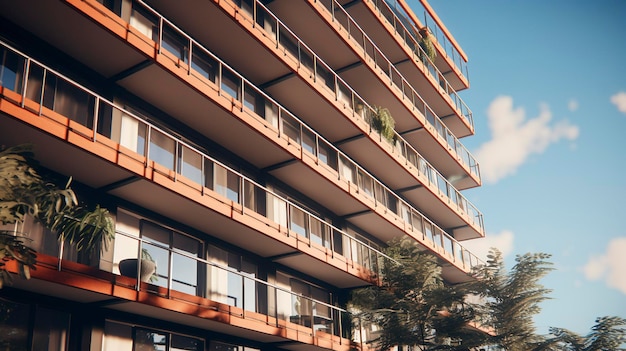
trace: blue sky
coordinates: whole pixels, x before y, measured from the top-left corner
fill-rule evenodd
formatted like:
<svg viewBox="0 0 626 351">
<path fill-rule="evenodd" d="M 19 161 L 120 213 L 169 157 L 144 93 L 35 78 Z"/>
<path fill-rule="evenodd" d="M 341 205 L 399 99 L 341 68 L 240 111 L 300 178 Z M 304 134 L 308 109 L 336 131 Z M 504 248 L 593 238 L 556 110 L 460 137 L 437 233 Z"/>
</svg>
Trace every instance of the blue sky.
<svg viewBox="0 0 626 351">
<path fill-rule="evenodd" d="M 480 161 L 484 186 L 463 192 L 483 212 L 488 238 L 467 245 L 477 253 L 484 253 L 488 247 L 495 246 L 505 253 L 508 267 L 512 267 L 515 255 L 530 252 L 551 253 L 555 270 L 540 282 L 553 291 L 535 320 L 538 332 L 546 334 L 549 326 L 565 328 L 586 335 L 598 316 L 614 315 L 626 318 L 626 231 L 623 201 L 626 195 L 626 1 L 539 0 L 505 1 L 429 0 L 431 5 L 469 57 L 470 89 L 460 93 L 473 112 L 477 134 L 461 140 Z M 416 0 L 407 0 L 415 8 Z"/>
</svg>

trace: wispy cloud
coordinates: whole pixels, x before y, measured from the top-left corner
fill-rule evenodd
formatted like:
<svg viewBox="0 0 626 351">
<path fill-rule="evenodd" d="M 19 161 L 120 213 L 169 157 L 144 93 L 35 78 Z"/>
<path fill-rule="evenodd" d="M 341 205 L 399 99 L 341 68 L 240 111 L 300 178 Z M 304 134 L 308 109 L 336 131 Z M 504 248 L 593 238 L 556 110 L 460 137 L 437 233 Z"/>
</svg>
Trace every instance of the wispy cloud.
<svg viewBox="0 0 626 351">
<path fill-rule="evenodd" d="M 619 237 L 613 239 L 608 243 L 606 251 L 604 254 L 591 257 L 583 268 L 584 273 L 587 279 L 592 280 L 604 280 L 607 286 L 617 289 L 626 295 L 626 254 L 626 237 Z"/>
<path fill-rule="evenodd" d="M 462 245 L 485 262 L 490 249 L 496 247 L 502 254 L 504 258 L 513 252 L 514 234 L 512 231 L 504 230 L 496 234 L 487 234 L 485 238 L 482 238 L 473 240 L 463 241 Z"/>
<path fill-rule="evenodd" d="M 610 100 L 617 108 L 621 113 L 626 114 L 626 92 L 621 91 L 615 94 L 616 95 L 611 96 Z"/>
<path fill-rule="evenodd" d="M 485 182 L 494 183 L 505 177 L 515 173 L 531 154 L 539 154 L 545 151 L 549 145 L 563 139 L 575 140 L 579 134 L 579 128 L 565 120 L 551 124 L 552 116 L 548 106 L 544 104 L 540 106 L 540 112 L 537 117 L 526 120 L 526 114 L 524 109 L 520 107 L 514 108 L 512 96 L 499 96 L 493 100 L 488 109 L 487 116 L 493 139 L 482 144 L 475 154 L 480 163 L 482 177 Z"/>
<path fill-rule="evenodd" d="M 568 107 L 569 111 L 574 112 L 578 110 L 579 106 L 578 101 L 574 99 L 570 99 L 570 100 L 568 103 Z"/>
</svg>

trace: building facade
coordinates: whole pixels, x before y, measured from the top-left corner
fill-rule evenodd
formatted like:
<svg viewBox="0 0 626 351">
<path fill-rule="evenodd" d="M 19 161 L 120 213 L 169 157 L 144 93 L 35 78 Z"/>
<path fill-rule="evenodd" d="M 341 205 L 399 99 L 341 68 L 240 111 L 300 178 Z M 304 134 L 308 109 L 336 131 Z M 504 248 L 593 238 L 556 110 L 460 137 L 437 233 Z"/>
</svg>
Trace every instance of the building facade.
<svg viewBox="0 0 626 351">
<path fill-rule="evenodd" d="M 15 279 L 13 284 L 0 290 L 0 306 L 6 311 L 0 345 L 15 350 L 296 350 L 344 350 L 365 345 L 372 333 L 352 318 L 345 308 L 350 289 L 379 283 L 379 262 L 387 259 L 381 250 L 392 239 L 408 235 L 439 258 L 446 282 L 463 282 L 478 260 L 461 242 L 485 236 L 482 214 L 460 191 L 481 185 L 478 163 L 458 139 L 474 134 L 472 114 L 457 92 L 468 88 L 467 58 L 425 0 L 408 5 L 404 0 L 26 0 L 0 2 L 0 145 L 33 144 L 40 165 L 61 176 L 72 177 L 79 199 L 108 208 L 115 217 L 116 238 L 96 254 L 79 253 L 27 219 L 19 229 L 29 233 L 39 258 L 30 280 Z M 381 128 L 382 115 L 392 115 L 392 130 Z"/>
</svg>

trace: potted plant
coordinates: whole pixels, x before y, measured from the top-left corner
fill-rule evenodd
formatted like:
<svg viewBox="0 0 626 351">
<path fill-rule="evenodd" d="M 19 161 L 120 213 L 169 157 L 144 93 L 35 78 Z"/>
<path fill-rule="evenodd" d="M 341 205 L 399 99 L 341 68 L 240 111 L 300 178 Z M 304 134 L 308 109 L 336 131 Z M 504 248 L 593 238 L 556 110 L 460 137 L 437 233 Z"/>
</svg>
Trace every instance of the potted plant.
<svg viewBox="0 0 626 351">
<path fill-rule="evenodd" d="M 420 37 L 419 44 L 425 54 L 430 60 L 430 61 L 434 63 L 437 54 L 434 45 L 432 41 L 432 37 L 426 26 L 419 31 Z"/>
<path fill-rule="evenodd" d="M 75 246 L 78 251 L 82 250 L 91 252 L 97 249 L 106 250 L 109 242 L 114 236 L 114 223 L 108 210 L 99 206 L 92 209 L 79 203 L 74 192 L 70 187 L 71 177 L 63 188 L 55 184 L 53 177 L 42 177 L 36 167 L 32 145 L 24 144 L 0 150 L 0 225 L 22 223 L 26 215 L 31 216 L 56 234 L 59 241 L 64 241 Z M 3 230 L 0 234 L 0 286 L 11 279 L 6 269 L 6 261 L 17 261 L 19 271 L 24 278 L 29 278 L 29 269 L 35 269 L 36 253 L 25 244 L 27 238 L 12 231 Z"/>
<path fill-rule="evenodd" d="M 395 121 L 387 108 L 380 107 L 376 107 L 375 111 L 372 117 L 372 127 L 378 131 L 383 137 L 393 144 L 395 143 Z"/>
<path fill-rule="evenodd" d="M 130 258 L 122 260 L 118 264 L 120 272 L 122 275 L 133 278 L 137 278 L 137 273 L 139 270 L 140 281 L 145 282 L 155 282 L 158 278 L 156 274 L 156 263 L 146 248 L 142 248 L 141 253 L 141 259 L 134 258 Z M 136 266 L 140 263 L 140 267 Z"/>
</svg>

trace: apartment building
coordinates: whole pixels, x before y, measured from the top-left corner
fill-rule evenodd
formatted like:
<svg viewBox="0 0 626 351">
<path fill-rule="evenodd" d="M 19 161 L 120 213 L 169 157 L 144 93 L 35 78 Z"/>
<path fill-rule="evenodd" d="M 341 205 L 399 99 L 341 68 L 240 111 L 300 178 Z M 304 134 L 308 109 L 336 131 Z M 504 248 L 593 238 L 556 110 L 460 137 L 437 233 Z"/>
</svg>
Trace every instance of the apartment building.
<svg viewBox="0 0 626 351">
<path fill-rule="evenodd" d="M 37 161 L 49 171 L 71 179 L 81 200 L 107 207 L 115 217 L 116 237 L 105 249 L 90 255 L 58 242 L 40 225 L 28 220 L 20 224 L 38 252 L 37 268 L 29 280 L 15 279 L 13 284 L 0 290 L 0 305 L 5 311 L 3 342 L 15 349 L 76 350 L 344 350 L 364 346 L 371 335 L 345 309 L 350 289 L 380 283 L 379 263 L 388 258 L 380 251 L 393 238 L 408 236 L 439 258 L 447 282 L 464 282 L 478 259 L 463 247 L 463 241 L 485 236 L 482 213 L 460 192 L 481 184 L 478 164 L 459 139 L 475 133 L 471 111 L 457 93 L 469 87 L 466 56 L 425 0 L 408 3 L 404 0 L 24 0 L 0 2 L 0 145 L 34 144 Z M 394 118 L 394 130 L 388 135 L 377 128 L 376 118 L 383 109 Z M 424 38 L 429 37 L 437 57 L 424 51 Z"/>
</svg>

